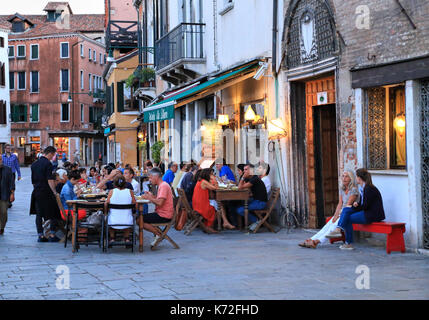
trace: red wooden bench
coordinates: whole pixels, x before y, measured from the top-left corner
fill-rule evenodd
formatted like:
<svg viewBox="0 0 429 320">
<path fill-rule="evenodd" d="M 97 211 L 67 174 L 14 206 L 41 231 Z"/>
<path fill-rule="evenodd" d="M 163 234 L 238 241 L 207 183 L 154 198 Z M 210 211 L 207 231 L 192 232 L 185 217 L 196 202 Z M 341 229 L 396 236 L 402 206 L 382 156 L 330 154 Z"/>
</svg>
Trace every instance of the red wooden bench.
<svg viewBox="0 0 429 320">
<path fill-rule="evenodd" d="M 353 224 L 353 230 L 366 232 L 387 234 L 386 251 L 388 255 L 393 251 L 399 251 L 405 254 L 405 245 L 404 240 L 403 233 L 405 233 L 405 223 L 387 222 L 374 222 L 370 224 Z M 345 242 L 345 236 L 343 232 L 343 236 L 339 238 L 333 238 L 329 240 L 331 244 L 336 242 L 341 241 Z M 327 223 L 332 217 L 330 217 L 326 219 Z"/>
</svg>

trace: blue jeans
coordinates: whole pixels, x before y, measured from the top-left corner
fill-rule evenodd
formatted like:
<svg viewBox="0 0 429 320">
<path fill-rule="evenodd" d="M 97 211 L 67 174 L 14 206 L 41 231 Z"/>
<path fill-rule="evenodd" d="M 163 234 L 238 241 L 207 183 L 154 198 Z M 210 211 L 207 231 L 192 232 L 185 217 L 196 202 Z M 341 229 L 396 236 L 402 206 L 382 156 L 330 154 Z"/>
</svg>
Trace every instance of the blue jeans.
<svg viewBox="0 0 429 320">
<path fill-rule="evenodd" d="M 367 224 L 367 221 L 364 214 L 364 211 L 354 212 L 352 208 L 344 208 L 342 211 L 341 216 L 338 223 L 338 228 L 342 229 L 345 233 L 346 241 L 347 245 L 353 243 L 353 224 Z"/>
<path fill-rule="evenodd" d="M 248 220 L 252 223 L 254 223 L 258 221 L 258 219 L 254 214 L 250 213 L 250 211 L 257 210 L 262 210 L 266 208 L 266 204 L 268 203 L 262 201 L 250 199 L 248 205 L 249 214 L 248 215 Z M 244 216 L 245 209 L 244 206 L 242 207 L 237 208 L 237 214 Z"/>
</svg>

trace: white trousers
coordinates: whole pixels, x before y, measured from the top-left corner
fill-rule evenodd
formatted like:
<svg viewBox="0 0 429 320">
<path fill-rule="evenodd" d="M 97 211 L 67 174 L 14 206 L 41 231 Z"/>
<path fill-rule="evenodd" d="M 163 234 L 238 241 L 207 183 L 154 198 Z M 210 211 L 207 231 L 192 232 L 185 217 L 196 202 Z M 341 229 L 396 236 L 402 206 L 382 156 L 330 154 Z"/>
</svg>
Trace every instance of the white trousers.
<svg viewBox="0 0 429 320">
<path fill-rule="evenodd" d="M 337 227 L 339 221 L 339 217 L 334 224 L 332 221 L 334 219 L 332 219 L 316 234 L 312 237 L 311 236 L 311 240 L 319 240 L 321 245 L 327 243 L 329 239 L 325 237 L 327 236 L 326 235 L 335 230 Z"/>
</svg>

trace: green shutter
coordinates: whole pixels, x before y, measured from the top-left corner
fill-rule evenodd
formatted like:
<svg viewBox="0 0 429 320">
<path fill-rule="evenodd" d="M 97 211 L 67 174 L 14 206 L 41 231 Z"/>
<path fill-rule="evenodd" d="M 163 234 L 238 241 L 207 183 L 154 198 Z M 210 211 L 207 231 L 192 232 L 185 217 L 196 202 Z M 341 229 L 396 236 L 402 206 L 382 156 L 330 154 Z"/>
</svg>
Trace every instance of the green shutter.
<svg viewBox="0 0 429 320">
<path fill-rule="evenodd" d="M 111 113 L 111 88 L 112 87 L 108 86 L 106 88 L 106 112 L 109 116 Z"/>
<path fill-rule="evenodd" d="M 16 110 L 16 106 L 15 105 L 11 105 L 11 122 L 17 122 Z"/>
<path fill-rule="evenodd" d="M 94 118 L 94 107 L 90 106 L 92 107 L 89 107 L 89 122 L 91 123 L 95 123 Z"/>
<path fill-rule="evenodd" d="M 24 122 L 27 122 L 28 118 L 28 112 L 27 105 L 24 105 Z"/>
<path fill-rule="evenodd" d="M 19 122 L 20 118 L 20 105 L 13 105 L 12 108 L 12 122 Z"/>
<path fill-rule="evenodd" d="M 117 112 L 124 112 L 124 82 L 118 82 L 117 85 Z"/>
<path fill-rule="evenodd" d="M 36 105 L 31 105 L 31 121 L 34 122 L 38 122 L 39 120 L 39 105 L 35 104 Z"/>
</svg>

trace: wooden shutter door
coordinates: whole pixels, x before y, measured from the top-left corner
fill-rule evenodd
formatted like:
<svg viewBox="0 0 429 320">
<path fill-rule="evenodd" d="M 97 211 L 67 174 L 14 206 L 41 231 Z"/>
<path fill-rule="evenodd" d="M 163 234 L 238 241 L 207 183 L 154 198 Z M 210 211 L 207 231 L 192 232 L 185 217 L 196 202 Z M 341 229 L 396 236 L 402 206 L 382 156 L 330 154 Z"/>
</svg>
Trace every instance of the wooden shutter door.
<svg viewBox="0 0 429 320">
<path fill-rule="evenodd" d="M 124 82 L 118 82 L 117 85 L 117 112 L 124 112 Z"/>
<path fill-rule="evenodd" d="M 0 124 L 7 124 L 6 111 L 6 103 L 4 101 L 0 101 Z"/>
</svg>

